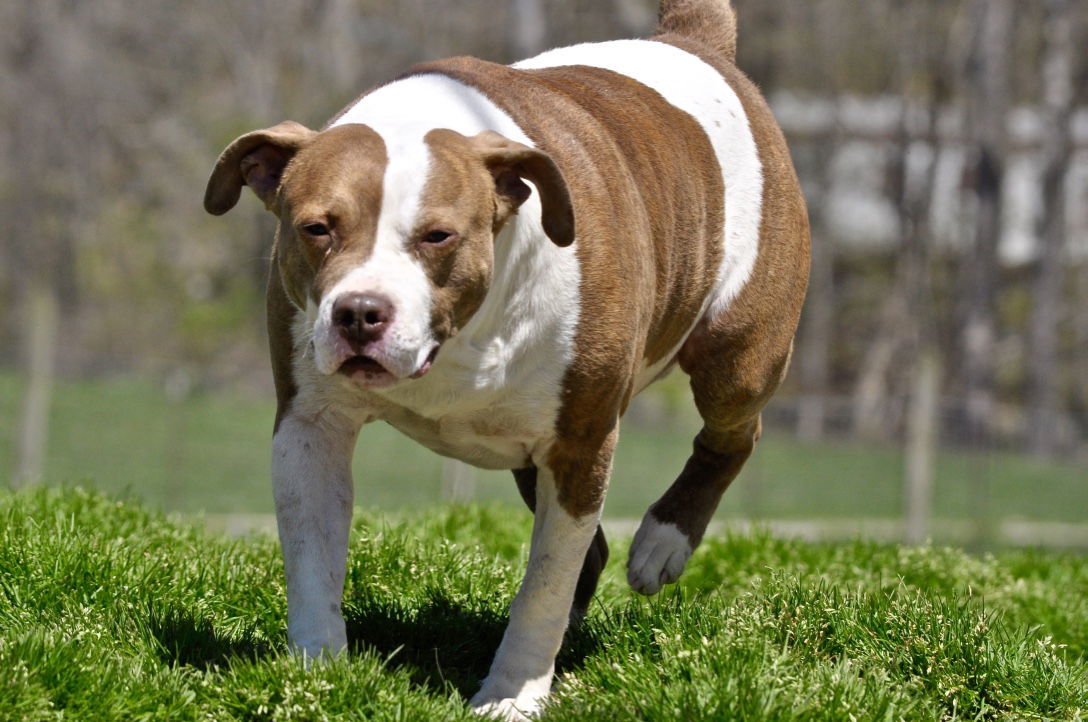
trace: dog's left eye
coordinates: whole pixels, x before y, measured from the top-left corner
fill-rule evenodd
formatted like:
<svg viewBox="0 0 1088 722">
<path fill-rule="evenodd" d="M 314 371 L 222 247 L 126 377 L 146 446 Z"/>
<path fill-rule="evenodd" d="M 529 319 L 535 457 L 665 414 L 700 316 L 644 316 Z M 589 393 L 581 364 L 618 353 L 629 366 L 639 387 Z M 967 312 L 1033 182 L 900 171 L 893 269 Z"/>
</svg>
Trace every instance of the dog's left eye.
<svg viewBox="0 0 1088 722">
<path fill-rule="evenodd" d="M 450 232 L 442 230 L 432 230 L 423 236 L 422 241 L 429 244 L 440 244 L 450 239 L 454 234 Z"/>
<path fill-rule="evenodd" d="M 319 223 L 313 223 L 302 226 L 302 230 L 309 235 L 317 237 L 329 235 L 329 229 L 325 224 Z"/>
</svg>

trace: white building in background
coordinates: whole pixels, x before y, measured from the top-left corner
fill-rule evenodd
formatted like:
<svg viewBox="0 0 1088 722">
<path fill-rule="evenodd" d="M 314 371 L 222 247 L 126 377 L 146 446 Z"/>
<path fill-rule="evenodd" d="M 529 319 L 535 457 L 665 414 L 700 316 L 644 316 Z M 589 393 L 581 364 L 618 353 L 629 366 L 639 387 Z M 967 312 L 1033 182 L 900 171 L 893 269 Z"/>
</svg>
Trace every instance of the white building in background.
<svg viewBox="0 0 1088 722">
<path fill-rule="evenodd" d="M 837 142 L 830 164 L 831 189 L 824 189 L 824 213 L 834 238 L 845 244 L 866 247 L 894 244 L 898 234 L 898 216 L 892 199 L 887 196 L 887 180 L 902 109 L 900 98 L 843 96 L 838 102 L 780 91 L 771 97 L 771 104 L 795 151 L 806 142 Z M 1000 249 L 1002 261 L 1016 265 L 1034 259 L 1038 221 L 1042 206 L 1040 152 L 1044 129 L 1039 111 L 1032 107 L 1014 108 L 1007 121 L 1012 152 L 1005 170 L 1003 234 Z M 965 245 L 963 230 L 972 226 L 965 222 L 973 209 L 964 205 L 966 196 L 961 189 L 968 155 L 962 141 L 963 114 L 955 110 L 945 110 L 937 122 L 941 146 L 932 192 L 931 219 L 936 243 L 953 247 Z M 1073 138 L 1076 149 L 1067 179 L 1068 252 L 1080 258 L 1088 257 L 1088 108 L 1082 108 L 1073 117 Z M 932 149 L 920 141 L 913 144 L 908 155 L 908 164 L 916 180 L 928 163 Z M 806 188 L 825 179 L 815 177 L 815 169 L 798 158 L 798 169 Z M 913 132 L 920 134 L 924 118 L 920 108 L 908 109 Z"/>
</svg>

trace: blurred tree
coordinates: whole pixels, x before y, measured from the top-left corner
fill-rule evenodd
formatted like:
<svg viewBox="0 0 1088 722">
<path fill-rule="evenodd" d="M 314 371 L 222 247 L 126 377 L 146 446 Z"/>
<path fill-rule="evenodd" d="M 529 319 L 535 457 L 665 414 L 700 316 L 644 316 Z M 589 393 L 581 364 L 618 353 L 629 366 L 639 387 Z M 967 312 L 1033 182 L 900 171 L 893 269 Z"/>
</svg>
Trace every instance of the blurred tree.
<svg viewBox="0 0 1088 722">
<path fill-rule="evenodd" d="M 1057 361 L 1059 325 L 1061 321 L 1063 281 L 1065 277 L 1063 259 L 1067 236 L 1066 187 L 1065 183 L 1074 149 L 1071 124 L 1074 97 L 1073 86 L 1075 49 L 1074 34 L 1074 3 L 1070 0 L 1046 0 L 1045 51 L 1040 82 L 1043 92 L 1044 129 L 1043 133 L 1042 212 L 1039 223 L 1039 253 L 1032 285 L 1032 311 L 1028 328 L 1028 435 L 1030 451 L 1041 456 L 1053 455 L 1059 430 L 1058 421 L 1062 414 L 1059 393 L 1062 377 Z"/>
<path fill-rule="evenodd" d="M 899 37 L 897 86 L 900 92 L 897 121 L 888 174 L 888 195 L 894 203 L 898 224 L 894 277 L 881 309 L 875 337 L 871 340 L 859 371 L 854 398 L 854 429 L 863 435 L 888 438 L 898 427 L 896 416 L 889 413 L 891 397 L 907 395 L 906 378 L 911 377 L 919 357 L 931 355 L 928 347 L 933 343 L 929 257 L 931 239 L 930 216 L 936 170 L 941 144 L 937 132 L 938 111 L 946 95 L 942 79 L 948 71 L 945 55 L 946 38 L 926 25 L 933 15 L 933 4 L 901 1 L 894 4 L 894 24 L 906 30 Z M 893 376 L 898 370 L 901 383 L 895 387 Z"/>
<path fill-rule="evenodd" d="M 12 81 L 5 89 L 21 102 L 9 106 L 5 113 L 15 141 L 9 146 L 11 178 L 18 180 L 5 196 L 5 238 L 18 240 L 9 247 L 9 259 L 15 269 L 15 290 L 22 312 L 23 376 L 25 385 L 13 479 L 16 485 L 41 480 L 48 439 L 49 412 L 63 314 L 76 308 L 74 242 L 84 231 L 97 191 L 93 170 L 97 143 L 95 119 L 89 108 L 75 113 L 57 103 L 59 97 L 79 98 L 87 48 L 75 29 L 72 10 L 58 3 L 21 4 L 9 17 L 16 31 L 4 46 L 6 65 L 14 71 Z M 89 167 L 85 178 L 73 177 L 67 170 L 73 163 Z"/>
<path fill-rule="evenodd" d="M 805 189 L 813 238 L 810 277 L 797 353 L 801 392 L 799 403 L 797 432 L 801 438 L 812 441 L 822 439 L 826 432 L 831 376 L 831 347 L 834 337 L 835 296 L 834 278 L 835 249 L 827 211 L 829 190 L 833 187 L 833 158 L 844 138 L 841 108 L 847 64 L 840 50 L 843 6 L 839 3 L 825 0 L 819 3 L 790 5 L 786 21 L 797 26 L 815 25 L 820 39 L 819 65 L 824 74 L 823 85 L 830 101 L 834 118 L 831 134 L 816 145 L 812 162 L 818 177 L 809 177 Z"/>
<path fill-rule="evenodd" d="M 989 444 L 994 408 L 994 363 L 997 328 L 996 299 L 998 277 L 998 250 L 1002 227 L 1004 181 L 1007 147 L 1007 121 L 1010 104 L 1009 71 L 1015 5 L 1012 0 L 970 0 L 971 38 L 962 77 L 963 91 L 967 103 L 966 132 L 971 155 L 970 195 L 974 205 L 974 224 L 970 250 L 964 255 L 960 270 L 960 337 L 967 434 L 970 444 L 981 445 Z"/>
<path fill-rule="evenodd" d="M 547 30 L 545 22 L 545 13 L 540 0 L 511 0 L 511 26 L 510 31 L 511 47 L 514 57 L 519 58 L 534 56 L 547 47 Z"/>
<path fill-rule="evenodd" d="M 623 36 L 632 38 L 647 37 L 653 32 L 656 20 L 657 3 L 652 0 L 612 0 L 615 16 L 618 21 L 620 30 Z"/>
</svg>

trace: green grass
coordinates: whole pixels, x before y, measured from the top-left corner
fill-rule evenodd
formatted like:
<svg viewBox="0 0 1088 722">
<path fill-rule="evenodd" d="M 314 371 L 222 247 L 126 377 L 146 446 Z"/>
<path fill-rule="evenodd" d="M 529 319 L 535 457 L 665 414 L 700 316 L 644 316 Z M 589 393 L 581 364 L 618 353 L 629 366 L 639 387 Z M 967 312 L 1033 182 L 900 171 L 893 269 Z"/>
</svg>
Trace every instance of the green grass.
<svg viewBox="0 0 1088 722">
<path fill-rule="evenodd" d="M 282 568 L 274 541 L 266 536 L 230 540 L 146 510 L 142 505 L 81 490 L 42 490 L 0 495 L 0 718 L 16 720 L 309 720 L 332 719 L 417 720 L 472 719 L 463 705 L 487 670 L 522 570 L 531 519 L 498 507 L 462 507 L 402 515 L 394 522 L 363 513 L 353 528 L 345 605 L 352 651 L 340 660 L 308 669 L 285 653 L 285 610 Z M 560 656 L 556 692 L 543 720 L 712 720 L 1081 719 L 1088 705 L 1088 559 L 1029 551 L 974 557 L 953 549 L 872 544 L 814 545 L 756 534 L 709 540 L 694 556 L 680 585 L 649 601 L 633 595 L 622 581 L 626 542 L 613 543 L 613 557 L 585 625 L 571 634 Z"/>
<path fill-rule="evenodd" d="M 273 403 L 270 398 L 203 392 L 183 402 L 169 402 L 161 387 L 146 381 L 121 378 L 93 382 L 63 383 L 58 387 L 51 415 L 52 436 L 45 476 L 58 483 L 81 483 L 93 479 L 107 492 L 129 491 L 167 510 L 226 512 L 271 512 L 272 504 L 268 474 Z M 898 517 L 901 513 L 902 455 L 893 447 L 855 443 L 806 444 L 770 428 L 723 503 L 719 515 L 774 518 Z M 937 517 L 970 520 L 977 512 L 968 480 L 980 473 L 988 480 L 991 495 L 987 506 L 995 516 L 1082 523 L 1088 503 L 1088 470 L 1082 465 L 1044 464 L 1006 453 L 983 457 L 948 452 L 940 456 L 935 501 Z M 378 422 L 363 429 L 355 458 L 358 505 L 392 510 L 440 505 L 441 458 Z M 655 429 L 625 424 L 617 453 L 614 478 L 605 513 L 614 518 L 638 518 L 675 477 L 687 458 L 698 421 L 681 413 L 682 422 Z M 20 381 L 12 373 L 0 373 L 0 480 L 11 467 L 21 393 Z M 476 500 L 521 506 L 509 473 L 479 472 Z M 683 385 L 680 376 L 667 382 Z"/>
</svg>

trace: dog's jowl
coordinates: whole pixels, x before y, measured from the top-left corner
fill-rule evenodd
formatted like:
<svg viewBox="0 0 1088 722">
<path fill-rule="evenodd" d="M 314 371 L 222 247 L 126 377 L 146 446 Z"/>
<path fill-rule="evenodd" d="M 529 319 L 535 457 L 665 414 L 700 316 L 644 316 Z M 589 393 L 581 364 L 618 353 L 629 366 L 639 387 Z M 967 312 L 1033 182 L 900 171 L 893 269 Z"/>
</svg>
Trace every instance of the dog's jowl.
<svg viewBox="0 0 1088 722">
<path fill-rule="evenodd" d="M 621 417 L 633 396 L 677 365 L 687 374 L 703 423 L 685 467 L 643 519 L 629 554 L 627 578 L 634 590 L 651 595 L 678 578 L 726 487 L 738 473 L 760 435 L 760 412 L 786 371 L 807 279 L 809 242 L 805 208 L 783 138 L 760 94 L 735 66 L 735 19 L 727 0 L 665 0 L 655 37 L 561 48 L 508 67 L 466 57 L 426 63 L 360 97 L 318 132 L 289 121 L 243 135 L 223 151 L 208 183 L 204 206 L 214 215 L 229 211 L 247 185 L 279 220 L 267 309 L 278 404 L 273 443 L 274 496 L 286 569 L 289 643 L 308 656 L 336 653 L 347 644 L 341 606 L 353 495 L 351 456 L 361 427 L 382 420 L 434 451 L 486 468 L 510 469 L 535 518 L 526 577 L 511 606 L 508 628 L 472 706 L 513 719 L 536 711 L 550 690 L 555 658 L 570 618 L 584 615 L 609 551 L 598 523 Z"/>
</svg>

